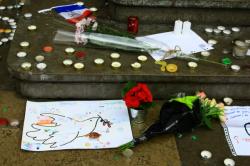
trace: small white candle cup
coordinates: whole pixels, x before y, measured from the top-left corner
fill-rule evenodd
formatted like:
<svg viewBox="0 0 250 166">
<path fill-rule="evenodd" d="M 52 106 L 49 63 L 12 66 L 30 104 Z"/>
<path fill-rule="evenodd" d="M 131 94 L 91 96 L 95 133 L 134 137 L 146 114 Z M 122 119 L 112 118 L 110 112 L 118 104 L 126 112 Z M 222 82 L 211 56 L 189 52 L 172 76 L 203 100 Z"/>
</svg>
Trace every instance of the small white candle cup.
<svg viewBox="0 0 250 166">
<path fill-rule="evenodd" d="M 121 68 L 122 64 L 119 62 L 116 61 L 111 63 L 111 67 L 114 69 L 117 69 Z"/>
<path fill-rule="evenodd" d="M 6 43 L 10 40 L 7 38 L 2 38 L 1 41 L 2 43 Z"/>
<path fill-rule="evenodd" d="M 231 65 L 231 69 L 235 72 L 239 72 L 241 68 L 239 65 Z"/>
<path fill-rule="evenodd" d="M 19 58 L 23 58 L 27 56 L 27 53 L 23 51 L 21 51 L 17 53 L 17 57 Z"/>
<path fill-rule="evenodd" d="M 75 49 L 71 47 L 69 47 L 65 49 L 65 53 L 69 54 L 69 55 L 74 53 L 75 51 Z"/>
<path fill-rule="evenodd" d="M 137 57 L 138 61 L 142 62 L 146 62 L 148 58 L 146 57 L 148 56 L 142 55 L 141 55 Z"/>
<path fill-rule="evenodd" d="M 213 31 L 215 35 L 217 35 L 221 34 L 222 31 L 218 29 L 214 29 Z"/>
<path fill-rule="evenodd" d="M 227 158 L 224 160 L 224 165 L 227 166 L 235 166 L 235 161 L 233 159 Z"/>
<path fill-rule="evenodd" d="M 221 31 L 225 30 L 226 28 L 223 26 L 217 26 L 217 29 Z"/>
<path fill-rule="evenodd" d="M 226 35 L 227 36 L 231 34 L 231 31 L 229 30 L 223 30 L 223 35 Z"/>
<path fill-rule="evenodd" d="M 45 70 L 47 68 L 47 64 L 45 63 L 38 63 L 36 66 L 37 69 L 41 71 Z"/>
<path fill-rule="evenodd" d="M 248 50 L 248 46 L 247 43 L 246 43 L 242 41 L 238 40 L 234 42 L 233 52 L 233 56 L 238 59 L 242 59 L 245 58 Z"/>
<path fill-rule="evenodd" d="M 240 28 L 238 27 L 233 27 L 231 28 L 232 32 L 236 33 L 240 32 Z"/>
<path fill-rule="evenodd" d="M 36 63 L 37 62 L 41 62 L 44 61 L 45 57 L 41 55 L 37 55 L 35 58 Z"/>
<path fill-rule="evenodd" d="M 201 51 L 201 56 L 205 58 L 209 57 L 211 54 L 209 51 L 203 51 L 202 53 Z"/>
<path fill-rule="evenodd" d="M 85 5 L 83 4 L 85 3 L 80 1 L 76 3 L 77 5 L 81 6 Z"/>
<path fill-rule="evenodd" d="M 88 9 L 93 12 L 97 12 L 99 10 L 95 7 L 92 7 Z"/>
<path fill-rule="evenodd" d="M 135 70 L 137 70 L 141 68 L 141 64 L 137 62 L 133 63 L 132 62 L 131 67 Z"/>
<path fill-rule="evenodd" d="M 120 58 L 120 54 L 118 53 L 111 53 L 110 56 L 111 59 L 119 59 Z"/>
<path fill-rule="evenodd" d="M 84 68 L 84 64 L 79 62 L 80 63 L 75 63 L 74 66 L 75 69 L 78 70 L 83 70 Z"/>
<path fill-rule="evenodd" d="M 25 62 L 21 64 L 21 67 L 22 69 L 27 71 L 31 69 L 32 66 L 31 63 L 27 62 Z"/>
<path fill-rule="evenodd" d="M 29 19 L 33 18 L 32 17 L 32 13 L 25 13 L 24 16 L 24 18 Z"/>
<path fill-rule="evenodd" d="M 202 159 L 206 160 L 212 158 L 212 153 L 211 152 L 207 150 L 203 150 L 202 152 L 201 150 L 201 155 Z"/>
<path fill-rule="evenodd" d="M 74 62 L 70 59 L 67 59 L 63 60 L 63 65 L 67 67 L 72 65 L 73 63 Z"/>
<path fill-rule="evenodd" d="M 26 28 L 30 31 L 35 31 L 37 28 L 37 26 L 35 25 L 30 25 Z"/>
<path fill-rule="evenodd" d="M 199 65 L 195 62 L 188 62 L 188 67 L 191 69 L 196 69 L 198 66 Z"/>
<path fill-rule="evenodd" d="M 233 103 L 233 99 L 229 97 L 225 97 L 224 99 L 223 97 L 223 102 L 228 106 L 229 106 Z"/>
<path fill-rule="evenodd" d="M 24 41 L 20 43 L 20 45 L 22 48 L 26 48 L 30 46 L 30 43 L 26 41 Z"/>
<path fill-rule="evenodd" d="M 213 39 L 209 39 L 208 42 L 208 44 L 213 45 L 217 44 L 218 42 L 218 41 Z"/>
<path fill-rule="evenodd" d="M 98 58 L 94 60 L 94 63 L 98 66 L 100 66 L 104 64 L 104 60 L 100 58 Z"/>
<path fill-rule="evenodd" d="M 205 31 L 208 35 L 213 33 L 213 29 L 211 28 L 205 28 Z"/>
</svg>

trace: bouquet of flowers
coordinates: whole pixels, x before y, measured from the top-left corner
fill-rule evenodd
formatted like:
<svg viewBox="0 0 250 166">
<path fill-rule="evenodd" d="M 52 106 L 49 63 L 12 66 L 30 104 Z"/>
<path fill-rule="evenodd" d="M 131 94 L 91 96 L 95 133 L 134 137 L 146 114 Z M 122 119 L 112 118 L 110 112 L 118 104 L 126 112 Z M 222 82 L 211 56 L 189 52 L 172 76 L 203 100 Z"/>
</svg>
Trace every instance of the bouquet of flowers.
<svg viewBox="0 0 250 166">
<path fill-rule="evenodd" d="M 171 99 L 165 103 L 163 105 L 160 111 L 159 119 L 153 124 L 139 137 L 134 139 L 130 142 L 120 147 L 121 150 L 124 150 L 128 148 L 134 147 L 139 144 L 150 139 L 151 138 L 157 135 L 172 133 L 172 134 L 177 133 L 181 133 L 185 132 L 190 131 L 194 128 L 203 125 L 208 126 L 206 127 L 211 128 L 211 120 L 215 118 L 216 119 L 220 119 L 225 122 L 224 107 L 224 103 L 219 103 L 217 104 L 215 99 L 209 100 L 211 99 L 206 98 L 206 94 L 204 92 L 200 92 L 193 96 L 186 96 L 174 98 Z"/>
<path fill-rule="evenodd" d="M 129 82 L 128 82 L 125 87 L 122 91 L 122 96 L 128 108 L 131 108 L 139 110 L 144 110 L 150 107 L 154 104 L 152 95 L 149 89 L 146 84 L 141 83 Z"/>
</svg>

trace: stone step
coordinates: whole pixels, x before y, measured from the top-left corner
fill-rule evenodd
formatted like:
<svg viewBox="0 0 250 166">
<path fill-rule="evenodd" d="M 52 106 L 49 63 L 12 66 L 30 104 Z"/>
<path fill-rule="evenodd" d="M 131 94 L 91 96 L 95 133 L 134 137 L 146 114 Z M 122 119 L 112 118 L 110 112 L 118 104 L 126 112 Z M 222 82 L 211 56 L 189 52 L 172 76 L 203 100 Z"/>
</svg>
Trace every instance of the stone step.
<svg viewBox="0 0 250 166">
<path fill-rule="evenodd" d="M 250 25 L 249 19 L 250 15 L 249 8 L 250 10 L 250 1 L 246 0 L 219 0 L 221 1 L 213 0 L 206 1 L 204 0 L 142 0 L 133 1 L 131 0 L 111 0 L 109 6 L 109 11 L 112 19 L 116 21 L 122 22 L 126 22 L 128 16 L 135 15 L 139 17 L 140 23 L 164 23 L 168 24 L 173 22 L 178 19 L 189 20 L 196 24 L 209 24 L 216 25 L 214 24 L 234 25 L 243 26 Z"/>
</svg>

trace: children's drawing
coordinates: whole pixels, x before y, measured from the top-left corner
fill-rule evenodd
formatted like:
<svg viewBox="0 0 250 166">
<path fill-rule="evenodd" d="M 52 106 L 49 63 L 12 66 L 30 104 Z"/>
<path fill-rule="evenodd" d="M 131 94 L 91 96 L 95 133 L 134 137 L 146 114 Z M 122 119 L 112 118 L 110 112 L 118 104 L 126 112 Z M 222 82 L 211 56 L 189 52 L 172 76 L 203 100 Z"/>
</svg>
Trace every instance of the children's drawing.
<svg viewBox="0 0 250 166">
<path fill-rule="evenodd" d="M 133 139 L 128 114 L 127 109 L 123 101 L 119 100 L 109 100 L 107 101 L 77 101 L 55 102 L 32 102 L 28 101 L 26 107 L 26 111 L 22 141 L 22 149 L 26 150 L 35 151 L 55 150 L 66 149 L 88 149 L 111 148 L 117 147 Z"/>
</svg>

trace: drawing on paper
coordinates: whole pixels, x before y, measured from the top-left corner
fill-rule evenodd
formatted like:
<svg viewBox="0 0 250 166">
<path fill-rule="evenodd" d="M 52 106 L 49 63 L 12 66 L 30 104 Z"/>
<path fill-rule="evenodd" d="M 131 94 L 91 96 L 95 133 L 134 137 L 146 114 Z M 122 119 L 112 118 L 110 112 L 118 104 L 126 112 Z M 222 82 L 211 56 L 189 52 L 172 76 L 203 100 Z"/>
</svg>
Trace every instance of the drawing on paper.
<svg viewBox="0 0 250 166">
<path fill-rule="evenodd" d="M 46 151 L 51 150 L 74 149 L 91 149 L 114 148 L 130 141 L 133 139 L 130 122 L 126 105 L 123 100 L 109 100 L 105 101 L 71 101 L 49 102 L 32 102 L 28 101 L 26 107 L 25 119 L 24 123 L 21 148 L 30 151 Z"/>
</svg>

